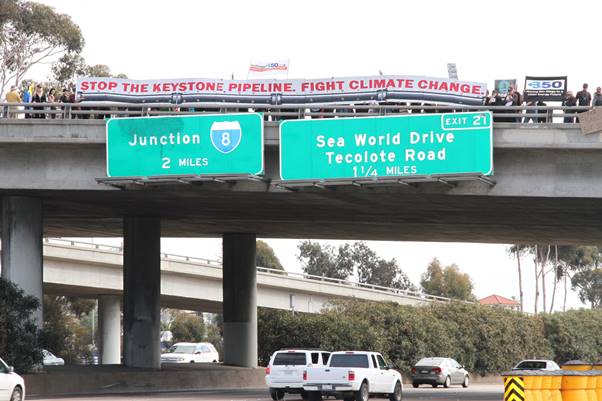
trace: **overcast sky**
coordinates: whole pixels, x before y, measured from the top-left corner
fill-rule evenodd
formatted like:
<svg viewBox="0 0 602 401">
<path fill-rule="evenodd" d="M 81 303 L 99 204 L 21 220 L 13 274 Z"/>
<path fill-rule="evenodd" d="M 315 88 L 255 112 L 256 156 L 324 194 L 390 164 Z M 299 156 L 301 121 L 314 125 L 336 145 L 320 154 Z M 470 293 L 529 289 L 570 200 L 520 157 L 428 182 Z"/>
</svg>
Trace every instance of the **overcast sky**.
<svg viewBox="0 0 602 401">
<path fill-rule="evenodd" d="M 238 79 L 246 78 L 250 59 L 290 59 L 290 78 L 314 78 L 338 76 L 376 75 L 381 69 L 385 74 L 447 76 L 446 62 L 456 62 L 460 79 L 487 83 L 490 89 L 495 79 L 518 79 L 521 88 L 525 75 L 568 75 L 568 88 L 576 92 L 584 81 L 593 89 L 602 83 L 601 56 L 594 44 L 600 29 L 596 19 L 602 10 L 599 2 L 581 1 L 412 1 L 236 1 L 115 1 L 44 0 L 60 12 L 69 14 L 82 30 L 87 43 L 83 53 L 89 64 L 108 64 L 114 73 L 125 73 L 131 78 L 229 78 L 232 73 Z M 444 264 L 455 263 L 473 278 L 476 294 L 480 297 L 496 293 L 509 297 L 518 294 L 516 287 L 516 262 L 507 256 L 503 245 L 380 242 L 369 243 L 382 257 L 395 258 L 416 284 L 430 259 L 437 256 Z M 208 257 L 218 257 L 221 245 L 219 240 L 163 240 L 164 251 Z M 300 271 L 295 248 L 297 240 L 268 240 L 288 270 Z M 533 265 L 524 260 L 528 307 L 532 308 Z M 33 70 L 28 77 L 43 81 L 48 75 L 48 65 Z M 582 307 L 575 294 L 571 294 L 568 304 L 572 307 Z"/>
</svg>

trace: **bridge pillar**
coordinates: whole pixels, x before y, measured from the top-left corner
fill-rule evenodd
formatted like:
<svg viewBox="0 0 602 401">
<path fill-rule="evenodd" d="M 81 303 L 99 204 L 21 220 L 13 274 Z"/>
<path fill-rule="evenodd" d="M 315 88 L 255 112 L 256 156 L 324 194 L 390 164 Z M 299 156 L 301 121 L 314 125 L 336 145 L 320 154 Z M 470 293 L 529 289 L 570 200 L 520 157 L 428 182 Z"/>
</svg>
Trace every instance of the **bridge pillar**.
<svg viewBox="0 0 602 401">
<path fill-rule="evenodd" d="M 257 367 L 257 295 L 255 258 L 256 250 L 256 234 L 247 234 L 229 233 L 223 235 L 223 280 L 224 364 L 248 367 Z"/>
<path fill-rule="evenodd" d="M 43 296 L 43 241 L 42 200 L 37 198 L 18 196 L 5 196 L 2 201 L 2 253 L 1 257 L 2 277 L 18 285 L 27 295 L 31 295 L 40 300 L 40 307 L 34 314 L 38 327 L 43 327 L 43 310 L 42 306 Z"/>
<path fill-rule="evenodd" d="M 131 367 L 160 368 L 160 237 L 160 219 L 156 217 L 147 217 L 129 216 L 124 218 L 124 254 L 123 261 L 124 265 L 123 308 L 124 356 L 124 364 Z"/>
<path fill-rule="evenodd" d="M 99 320 L 100 337 L 101 359 L 102 364 L 121 364 L 121 300 L 119 295 L 100 295 L 98 298 Z"/>
</svg>

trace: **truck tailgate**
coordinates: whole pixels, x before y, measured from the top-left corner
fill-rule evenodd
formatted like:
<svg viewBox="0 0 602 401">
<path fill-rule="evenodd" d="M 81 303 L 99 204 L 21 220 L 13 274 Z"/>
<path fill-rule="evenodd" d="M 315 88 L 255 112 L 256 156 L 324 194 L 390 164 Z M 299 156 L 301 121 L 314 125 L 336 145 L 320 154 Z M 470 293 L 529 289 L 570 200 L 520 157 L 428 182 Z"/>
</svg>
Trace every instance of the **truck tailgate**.
<svg viewBox="0 0 602 401">
<path fill-rule="evenodd" d="M 345 384 L 349 383 L 348 376 L 349 368 L 337 368 L 321 367 L 319 368 L 307 368 L 307 377 L 305 381 L 306 385 L 321 384 Z"/>
</svg>

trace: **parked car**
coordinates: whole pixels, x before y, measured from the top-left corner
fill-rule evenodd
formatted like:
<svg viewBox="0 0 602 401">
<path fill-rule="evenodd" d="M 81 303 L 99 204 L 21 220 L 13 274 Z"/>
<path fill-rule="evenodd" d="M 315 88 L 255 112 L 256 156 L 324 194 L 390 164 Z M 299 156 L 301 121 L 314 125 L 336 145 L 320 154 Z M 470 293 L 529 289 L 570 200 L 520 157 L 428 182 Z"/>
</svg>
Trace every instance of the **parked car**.
<svg viewBox="0 0 602 401">
<path fill-rule="evenodd" d="M 25 397 L 25 387 L 23 378 L 14 372 L 13 367 L 8 366 L 0 357 L 0 401 L 22 401 Z"/>
<path fill-rule="evenodd" d="M 64 365 L 65 363 L 63 358 L 57 357 L 54 354 L 47 350 L 42 350 L 43 358 L 43 365 L 45 366 Z"/>
<path fill-rule="evenodd" d="M 283 399 L 286 393 L 294 393 L 301 394 L 302 398 L 306 400 L 307 396 L 303 389 L 303 372 L 307 367 L 314 366 L 326 366 L 330 353 L 321 350 L 297 349 L 277 350 L 271 357 L 266 370 L 265 380 L 272 398 L 275 401 Z"/>
<path fill-rule="evenodd" d="M 447 388 L 454 384 L 460 384 L 465 388 L 469 386 L 469 380 L 470 376 L 463 366 L 453 359 L 440 357 L 424 358 L 417 362 L 411 370 L 413 387 L 416 388 L 421 384 L 431 384 L 435 389 L 438 385 L 442 385 Z"/>
<path fill-rule="evenodd" d="M 161 363 L 217 363 L 219 360 L 219 355 L 214 346 L 210 343 L 205 342 L 199 343 L 189 343 L 181 342 L 173 345 L 168 352 L 161 355 Z"/>
<path fill-rule="evenodd" d="M 561 370 L 558 364 L 551 360 L 523 360 L 515 366 L 512 370 L 543 370 L 547 371 L 554 370 Z"/>
<path fill-rule="evenodd" d="M 403 388 L 402 383 L 402 378 L 399 372 L 389 368 L 381 354 L 373 352 L 355 351 L 332 352 L 327 367 L 307 367 L 303 374 L 303 389 L 307 392 L 309 401 L 319 401 L 324 396 L 331 396 L 348 401 L 368 401 L 370 396 L 388 397 L 390 401 L 401 401 Z"/>
</svg>

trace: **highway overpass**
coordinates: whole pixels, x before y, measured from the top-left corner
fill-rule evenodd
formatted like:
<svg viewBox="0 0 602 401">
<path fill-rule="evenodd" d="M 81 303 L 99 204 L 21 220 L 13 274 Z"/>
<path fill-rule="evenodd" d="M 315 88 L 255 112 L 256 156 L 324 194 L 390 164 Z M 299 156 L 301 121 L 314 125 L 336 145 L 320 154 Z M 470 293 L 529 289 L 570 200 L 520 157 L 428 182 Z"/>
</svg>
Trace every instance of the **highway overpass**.
<svg viewBox="0 0 602 401">
<path fill-rule="evenodd" d="M 266 181 L 167 183 L 160 185 L 131 184 L 124 190 L 98 183 L 95 179 L 105 177 L 105 122 L 100 120 L 0 120 L 0 189 L 3 194 L 21 194 L 43 198 L 44 235 L 54 237 L 122 236 L 122 216 L 134 214 L 160 214 L 162 221 L 161 236 L 184 237 L 214 237 L 226 232 L 254 232 L 258 237 L 482 242 L 505 243 L 543 241 L 565 243 L 599 243 L 602 239 L 602 227 L 597 218 L 601 211 L 602 142 L 600 134 L 583 135 L 577 124 L 521 124 L 499 123 L 494 126 L 494 186 L 475 180 L 449 184 L 436 182 L 379 187 L 300 188 L 291 192 L 276 186 L 268 180 L 278 178 L 278 124 L 271 121 L 265 124 Z"/>
<path fill-rule="evenodd" d="M 281 271 L 259 267 L 257 274 L 257 306 L 270 308 L 312 313 L 319 313 L 325 305 L 334 300 L 355 299 L 388 302 L 394 302 L 405 305 L 418 305 L 433 302 L 450 302 L 448 298 L 431 296 L 416 292 L 399 290 L 366 284 Z M 123 295 L 123 249 L 118 247 L 76 241 L 48 238 L 44 240 L 44 293 L 50 294 L 96 298 L 100 295 Z M 161 255 L 161 307 L 217 313 L 222 313 L 222 277 L 223 271 L 221 262 L 213 260 L 166 254 Z"/>
<path fill-rule="evenodd" d="M 256 366 L 256 312 L 259 277 L 254 264 L 256 237 L 526 243 L 536 242 L 594 244 L 602 242 L 602 184 L 602 134 L 583 135 L 578 124 L 543 124 L 495 123 L 493 130 L 494 176 L 456 182 L 436 177 L 424 183 L 404 178 L 389 185 L 362 185 L 332 186 L 324 183 L 292 188 L 279 184 L 279 122 L 265 121 L 264 128 L 265 176 L 240 179 L 199 179 L 173 178 L 151 182 L 143 178 L 106 183 L 105 120 L 60 119 L 4 119 L 0 121 L 0 192 L 2 196 L 3 276 L 21 285 L 27 293 L 41 298 L 42 288 L 43 237 L 77 237 L 124 236 L 123 278 L 124 360 L 127 366 L 159 367 L 159 350 L 151 344 L 158 344 L 161 291 L 160 237 L 223 237 L 223 298 L 225 362 L 243 366 Z M 136 107 L 146 116 L 153 107 L 155 113 L 164 113 L 160 105 L 126 106 L 110 113 L 133 114 Z M 266 113 L 269 119 L 306 117 L 303 108 L 284 116 L 273 112 L 271 104 Z M 115 310 L 117 302 L 102 298 L 103 311 Z M 92 105 L 74 106 L 78 112 L 94 113 Z M 513 117 L 523 109 L 508 109 Z M 41 322 L 42 310 L 36 314 Z"/>
</svg>

